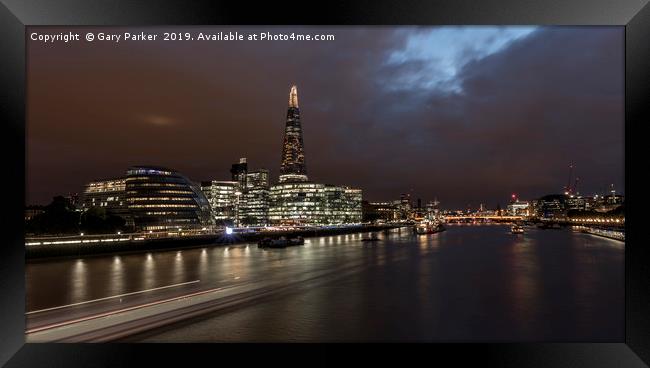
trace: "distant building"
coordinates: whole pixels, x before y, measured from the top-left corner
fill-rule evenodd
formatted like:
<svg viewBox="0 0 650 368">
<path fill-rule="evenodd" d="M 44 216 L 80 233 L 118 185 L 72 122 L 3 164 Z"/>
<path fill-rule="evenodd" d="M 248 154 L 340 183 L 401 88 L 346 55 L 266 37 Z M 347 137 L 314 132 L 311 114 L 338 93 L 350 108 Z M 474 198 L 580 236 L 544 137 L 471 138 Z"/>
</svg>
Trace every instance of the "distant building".
<svg viewBox="0 0 650 368">
<path fill-rule="evenodd" d="M 27 206 L 25 209 L 25 221 L 28 221 L 32 219 L 36 216 L 44 212 L 44 207 L 42 206 Z"/>
<path fill-rule="evenodd" d="M 262 188 L 269 188 L 270 184 L 269 177 L 269 171 L 265 169 L 257 169 L 248 172 L 246 176 L 246 184 L 245 189 Z"/>
<path fill-rule="evenodd" d="M 513 216 L 522 216 L 527 217 L 531 215 L 529 202 L 525 201 L 516 200 L 508 204 L 507 211 L 508 215 Z"/>
<path fill-rule="evenodd" d="M 399 206 L 402 218 L 405 219 L 409 218 L 412 212 L 412 206 L 411 201 L 410 194 L 401 194 L 400 199 Z"/>
<path fill-rule="evenodd" d="M 198 229 L 213 225 L 213 221 L 210 217 L 210 206 L 200 187 L 181 174 L 173 170 L 160 167 L 136 166 L 129 169 L 125 178 L 126 200 L 130 214 L 133 219 L 136 230 L 148 231 L 186 229 Z"/>
<path fill-rule="evenodd" d="M 401 213 L 398 205 L 392 202 L 365 202 L 363 209 L 363 215 L 364 221 L 372 221 L 381 220 L 387 222 L 392 222 L 400 219 Z"/>
<path fill-rule="evenodd" d="M 125 177 L 95 181 L 87 184 L 81 199 L 81 209 L 84 211 L 94 207 L 104 208 L 106 212 L 124 218 L 128 226 L 137 231 L 148 231 L 188 229 L 196 229 L 213 225 L 209 204 L 200 187 L 181 174 L 171 169 L 145 166 L 136 166 L 128 169 Z"/>
<path fill-rule="evenodd" d="M 239 214 L 239 220 L 241 225 L 250 226 L 267 226 L 269 223 L 269 209 L 270 205 L 269 201 L 270 195 L 269 171 L 265 169 L 258 169 L 247 172 L 246 187 L 240 199 Z"/>
<path fill-rule="evenodd" d="M 596 211 L 601 212 L 608 212 L 614 210 L 624 204 L 624 195 L 617 195 L 612 193 L 612 194 L 607 195 L 600 197 L 600 202 L 599 200 L 595 209 Z"/>
<path fill-rule="evenodd" d="M 201 183 L 201 189 L 209 203 L 212 217 L 216 222 L 218 224 L 224 221 L 235 221 L 237 216 L 236 212 L 238 203 L 238 197 L 237 193 L 241 193 L 240 181 L 214 181 L 206 181 Z"/>
<path fill-rule="evenodd" d="M 326 223 L 325 218 L 325 185 L 307 182 L 282 182 L 271 187 L 270 192 L 270 202 L 269 219 L 271 224 L 289 224 L 312 225 L 321 225 Z"/>
<path fill-rule="evenodd" d="M 341 224 L 360 223 L 362 219 L 362 193 L 361 189 L 356 189 L 348 187 L 329 185 L 325 185 L 325 215 L 326 223 L 331 224 Z"/>
<path fill-rule="evenodd" d="M 246 158 L 240 158 L 239 162 L 232 165 L 230 170 L 232 179 L 232 181 L 238 182 L 242 188 L 246 188 L 247 170 L 247 162 Z"/>
<path fill-rule="evenodd" d="M 92 181 L 86 185 L 80 200 L 80 207 L 83 212 L 93 207 L 99 207 L 104 209 L 107 213 L 119 216 L 125 219 L 128 226 L 133 226 L 132 219 L 129 212 L 126 197 L 126 178 L 117 178 Z"/>
<path fill-rule="evenodd" d="M 256 186 L 246 190 L 242 195 L 240 201 L 238 220 L 240 225 L 251 226 L 267 226 L 269 223 L 270 191 L 268 187 Z"/>
<path fill-rule="evenodd" d="M 563 194 L 553 194 L 551 195 L 547 195 L 537 200 L 536 209 L 536 215 L 541 218 L 551 218 L 566 217 L 566 208 L 567 196 Z"/>
<path fill-rule="evenodd" d="M 579 195 L 573 195 L 573 194 L 566 197 L 566 211 L 573 210 L 583 211 L 588 209 L 588 199 Z"/>
<path fill-rule="evenodd" d="M 271 187 L 269 219 L 271 224 L 318 225 L 326 225 L 360 223 L 362 219 L 362 190 L 353 188 L 305 182 L 296 182 L 292 183 L 280 183 Z"/>
<path fill-rule="evenodd" d="M 622 195 L 611 194 L 609 195 L 605 195 L 603 199 L 605 204 L 608 205 L 618 205 L 623 204 L 624 200 L 624 196 Z"/>
</svg>

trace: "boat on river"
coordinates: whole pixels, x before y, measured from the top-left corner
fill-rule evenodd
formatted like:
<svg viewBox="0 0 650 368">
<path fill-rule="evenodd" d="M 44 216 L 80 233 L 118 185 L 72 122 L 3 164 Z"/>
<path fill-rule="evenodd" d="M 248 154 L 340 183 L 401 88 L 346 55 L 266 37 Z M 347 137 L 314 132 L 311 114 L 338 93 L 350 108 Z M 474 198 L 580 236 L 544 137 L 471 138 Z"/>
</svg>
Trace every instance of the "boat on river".
<svg viewBox="0 0 650 368">
<path fill-rule="evenodd" d="M 438 221 L 431 221 L 425 220 L 415 224 L 414 229 L 415 233 L 419 235 L 428 234 L 432 234 L 440 232 L 446 230 L 442 223 Z"/>
<path fill-rule="evenodd" d="M 373 235 L 369 238 L 362 238 L 361 241 L 364 242 L 371 242 L 378 241 L 382 240 L 376 235 L 378 234 L 371 234 Z"/>
<path fill-rule="evenodd" d="M 511 233 L 514 234 L 523 234 L 524 232 L 524 227 L 520 225 L 516 224 L 513 224 L 511 227 Z"/>
<path fill-rule="evenodd" d="M 285 248 L 291 246 L 304 245 L 304 239 L 300 236 L 293 238 L 288 238 L 283 236 L 277 239 L 267 238 L 262 239 L 258 243 L 258 247 L 263 248 Z"/>
</svg>

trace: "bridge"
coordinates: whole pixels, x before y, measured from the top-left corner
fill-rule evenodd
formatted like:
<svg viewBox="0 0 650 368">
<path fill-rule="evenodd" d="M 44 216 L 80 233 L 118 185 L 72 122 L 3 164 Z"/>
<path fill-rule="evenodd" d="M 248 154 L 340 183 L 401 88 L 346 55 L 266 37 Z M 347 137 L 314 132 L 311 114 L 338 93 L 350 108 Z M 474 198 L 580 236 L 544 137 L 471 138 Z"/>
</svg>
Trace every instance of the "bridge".
<svg viewBox="0 0 650 368">
<path fill-rule="evenodd" d="M 504 216 L 492 215 L 473 215 L 470 214 L 466 215 L 450 215 L 444 216 L 445 222 L 508 222 L 512 222 L 525 220 L 523 216 L 510 216 L 508 215 Z"/>
<path fill-rule="evenodd" d="M 526 221 L 548 226 L 553 225 L 569 226 L 574 225 L 594 226 L 599 227 L 622 228 L 625 226 L 625 218 L 534 218 L 519 216 L 477 215 L 467 214 L 469 215 L 450 215 L 444 216 L 445 221 L 449 223 L 473 223 L 496 222 L 502 223 L 509 222 Z"/>
</svg>

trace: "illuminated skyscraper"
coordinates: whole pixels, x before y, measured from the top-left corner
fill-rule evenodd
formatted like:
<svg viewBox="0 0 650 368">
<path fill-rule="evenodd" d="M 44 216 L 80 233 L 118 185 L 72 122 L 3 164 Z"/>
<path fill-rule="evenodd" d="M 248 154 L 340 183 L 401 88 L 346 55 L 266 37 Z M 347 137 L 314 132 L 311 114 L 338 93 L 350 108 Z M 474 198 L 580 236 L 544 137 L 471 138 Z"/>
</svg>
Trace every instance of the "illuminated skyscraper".
<svg viewBox="0 0 650 368">
<path fill-rule="evenodd" d="M 307 177 L 297 92 L 296 86 L 292 86 L 289 97 L 289 105 L 285 130 L 281 168 L 280 172 L 279 183 L 270 187 L 268 197 L 264 196 L 264 187 L 260 192 L 250 203 L 268 203 L 268 223 L 275 225 L 312 225 L 355 224 L 361 222 L 362 214 L 361 204 L 362 200 L 362 190 L 343 186 L 336 186 L 310 182 Z M 264 220 L 266 214 L 256 209 L 251 204 L 249 222 L 254 223 L 260 219 Z M 264 173 L 260 172 L 259 179 L 263 179 Z M 258 180 L 251 176 L 250 181 Z"/>
<path fill-rule="evenodd" d="M 300 117 L 300 111 L 298 105 L 297 87 L 293 85 L 290 90 L 289 101 L 283 146 L 282 159 L 279 182 L 304 182 L 308 180 L 305 163 L 303 139 Z"/>
</svg>

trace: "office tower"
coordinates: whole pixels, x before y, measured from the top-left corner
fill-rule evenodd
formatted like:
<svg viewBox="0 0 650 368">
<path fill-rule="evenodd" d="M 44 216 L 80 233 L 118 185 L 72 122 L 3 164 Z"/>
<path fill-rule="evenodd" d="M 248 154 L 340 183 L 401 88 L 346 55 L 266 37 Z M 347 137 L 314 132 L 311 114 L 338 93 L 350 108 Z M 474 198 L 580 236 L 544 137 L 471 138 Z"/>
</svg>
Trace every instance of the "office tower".
<svg viewBox="0 0 650 368">
<path fill-rule="evenodd" d="M 289 104 L 286 121 L 279 181 L 282 182 L 304 182 L 308 180 L 305 163 L 303 137 L 300 116 L 300 111 L 298 104 L 297 88 L 295 85 L 291 87 L 289 98 Z"/>
</svg>

